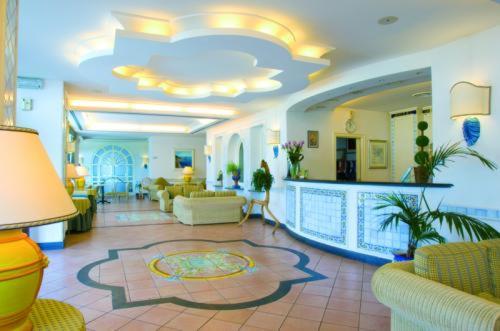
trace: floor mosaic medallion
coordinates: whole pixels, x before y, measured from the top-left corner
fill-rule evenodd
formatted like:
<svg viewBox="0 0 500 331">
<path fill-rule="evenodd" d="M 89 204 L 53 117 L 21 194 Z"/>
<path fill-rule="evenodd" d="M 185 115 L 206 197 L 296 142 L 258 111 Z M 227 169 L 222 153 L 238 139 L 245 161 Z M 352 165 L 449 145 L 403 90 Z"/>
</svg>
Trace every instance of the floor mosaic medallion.
<svg viewBox="0 0 500 331">
<path fill-rule="evenodd" d="M 176 280 L 212 280 L 233 277 L 240 275 L 244 273 L 254 271 L 255 263 L 250 257 L 238 253 L 221 250 L 215 251 L 188 251 L 176 252 L 154 258 L 148 265 L 150 270 L 154 273 L 167 279 Z"/>
<path fill-rule="evenodd" d="M 226 310 L 256 307 L 276 301 L 288 294 L 293 285 L 325 279 L 324 275 L 308 268 L 309 258 L 306 254 L 290 248 L 258 244 L 249 240 L 235 240 L 223 241 L 190 239 L 156 242 L 140 247 L 113 249 L 109 250 L 107 258 L 90 263 L 78 272 L 78 280 L 87 286 L 111 292 L 113 309 L 117 309 L 168 303 L 199 309 Z"/>
</svg>

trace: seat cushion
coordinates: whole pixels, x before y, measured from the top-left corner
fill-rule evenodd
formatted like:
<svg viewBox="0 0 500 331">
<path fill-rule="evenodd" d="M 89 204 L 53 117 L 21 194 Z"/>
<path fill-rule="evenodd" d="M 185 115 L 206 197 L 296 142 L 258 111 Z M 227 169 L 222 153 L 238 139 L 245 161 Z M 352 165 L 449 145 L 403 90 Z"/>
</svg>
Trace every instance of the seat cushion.
<svg viewBox="0 0 500 331">
<path fill-rule="evenodd" d="M 204 198 L 213 197 L 215 196 L 215 192 L 213 191 L 198 191 L 196 192 L 191 192 L 190 194 L 190 198 Z"/>
<path fill-rule="evenodd" d="M 415 273 L 420 276 L 452 287 L 471 294 L 477 294 L 483 292 L 491 292 L 491 283 L 488 268 L 488 262 L 486 250 L 477 244 L 468 242 L 466 243 L 452 243 L 441 245 L 433 245 L 427 246 L 417 249 L 415 256 Z"/>
<path fill-rule="evenodd" d="M 215 197 L 223 197 L 236 196 L 236 192 L 234 191 L 216 191 L 215 193 Z"/>
<path fill-rule="evenodd" d="M 487 253 L 489 272 L 492 285 L 492 293 L 495 297 L 500 299 L 500 239 L 493 239 L 489 240 L 485 240 L 478 243 L 480 246 L 485 248 Z"/>
<path fill-rule="evenodd" d="M 183 187 L 181 186 L 174 185 L 172 186 L 166 186 L 165 189 L 169 194 L 169 198 L 173 200 L 176 196 L 184 194 L 183 193 Z"/>
</svg>

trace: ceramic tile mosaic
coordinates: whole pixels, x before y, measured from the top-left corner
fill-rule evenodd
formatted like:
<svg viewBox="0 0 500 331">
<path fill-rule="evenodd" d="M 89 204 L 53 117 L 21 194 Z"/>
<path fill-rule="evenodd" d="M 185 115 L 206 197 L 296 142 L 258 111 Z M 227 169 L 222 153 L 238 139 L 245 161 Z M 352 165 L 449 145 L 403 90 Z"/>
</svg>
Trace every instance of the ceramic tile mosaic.
<svg viewBox="0 0 500 331">
<path fill-rule="evenodd" d="M 301 188 L 300 193 L 301 204 L 300 229 L 303 233 L 328 241 L 344 244 L 346 243 L 346 191 L 308 188 Z"/>
<path fill-rule="evenodd" d="M 388 208 L 384 210 L 377 210 L 373 209 L 380 203 L 379 197 L 384 194 L 369 192 L 360 192 L 358 195 L 358 247 L 373 251 L 384 253 L 389 253 L 395 249 L 406 249 L 408 242 L 408 225 L 401 223 L 397 229 L 388 229 L 384 232 L 379 231 L 380 224 L 383 219 L 381 215 L 395 210 L 395 208 Z M 412 204 L 416 205 L 418 197 L 417 195 L 404 195 Z"/>
<path fill-rule="evenodd" d="M 290 228 L 295 229 L 296 223 L 296 187 L 294 186 L 288 185 L 286 188 L 286 225 Z"/>
<path fill-rule="evenodd" d="M 493 220 L 500 221 L 500 210 L 481 208 L 465 207 L 461 206 L 445 205 L 441 205 L 440 210 L 444 211 L 461 213 L 466 215 L 484 220 Z"/>
</svg>

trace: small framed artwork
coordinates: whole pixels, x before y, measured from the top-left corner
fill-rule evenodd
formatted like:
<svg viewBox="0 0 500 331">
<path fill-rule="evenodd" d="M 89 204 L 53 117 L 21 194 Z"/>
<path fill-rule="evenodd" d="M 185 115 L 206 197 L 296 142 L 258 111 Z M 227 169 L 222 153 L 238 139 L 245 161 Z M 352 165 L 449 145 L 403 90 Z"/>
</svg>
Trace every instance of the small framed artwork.
<svg viewBox="0 0 500 331">
<path fill-rule="evenodd" d="M 387 140 L 369 140 L 369 168 L 372 169 L 385 169 L 388 167 L 387 146 Z"/>
<path fill-rule="evenodd" d="M 319 148 L 319 131 L 312 131 L 308 130 L 307 132 L 307 136 L 308 148 Z"/>
<path fill-rule="evenodd" d="M 175 168 L 177 169 L 181 169 L 185 167 L 190 167 L 194 168 L 194 150 L 192 149 L 175 149 L 174 152 Z"/>
</svg>

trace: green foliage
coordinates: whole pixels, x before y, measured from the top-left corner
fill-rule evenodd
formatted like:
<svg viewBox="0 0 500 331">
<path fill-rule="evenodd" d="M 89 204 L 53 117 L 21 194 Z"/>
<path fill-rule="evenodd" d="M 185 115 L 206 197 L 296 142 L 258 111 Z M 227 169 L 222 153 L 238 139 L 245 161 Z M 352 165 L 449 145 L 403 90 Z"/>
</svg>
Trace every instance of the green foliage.
<svg viewBox="0 0 500 331">
<path fill-rule="evenodd" d="M 425 151 L 420 151 L 416 153 L 414 159 L 417 164 L 421 166 L 423 166 L 429 158 L 429 153 Z"/>
<path fill-rule="evenodd" d="M 266 173 L 266 172 L 263 168 L 259 168 L 253 173 L 252 180 L 252 186 L 253 184 L 255 190 L 258 191 L 266 191 L 270 190 L 274 181 L 274 177 L 270 173 Z"/>
<path fill-rule="evenodd" d="M 429 138 L 427 136 L 421 135 L 416 138 L 416 142 L 417 146 L 421 147 L 425 147 L 429 145 Z"/>
<path fill-rule="evenodd" d="M 417 126 L 418 130 L 423 131 L 427 130 L 428 128 L 428 123 L 425 121 L 420 121 Z"/>
<path fill-rule="evenodd" d="M 449 164 L 454 162 L 453 158 L 459 157 L 464 158 L 469 156 L 473 157 L 477 159 L 485 166 L 491 170 L 497 170 L 497 165 L 493 162 L 487 159 L 479 153 L 473 149 L 460 146 L 460 142 L 455 142 L 457 143 L 443 145 L 433 151 L 432 155 L 429 156 L 421 166 L 425 167 L 431 177 L 435 176 L 436 172 L 441 171 L 441 167 L 447 167 Z"/>
<path fill-rule="evenodd" d="M 226 173 L 229 174 L 234 174 L 239 172 L 239 167 L 236 163 L 232 162 L 229 162 L 226 167 Z"/>
<path fill-rule="evenodd" d="M 438 223 L 440 226 L 447 225 L 451 234 L 454 230 L 462 239 L 480 240 L 496 238 L 500 238 L 500 233 L 489 225 L 475 218 L 460 213 L 440 211 L 439 206 L 434 210 L 431 209 L 425 197 L 425 192 L 422 192 L 422 196 L 420 202 L 416 205 L 411 204 L 403 194 L 399 193 L 395 193 L 388 195 L 382 195 L 378 198 L 382 201 L 374 208 L 377 210 L 383 210 L 387 208 L 396 210 L 382 215 L 383 219 L 380 228 L 381 231 L 398 227 L 400 223 L 404 223 L 408 225 L 409 229 L 409 239 L 408 243 L 407 256 L 412 258 L 416 249 L 420 244 L 433 242 L 444 243 L 445 239 L 434 227 L 434 223 Z"/>
</svg>

